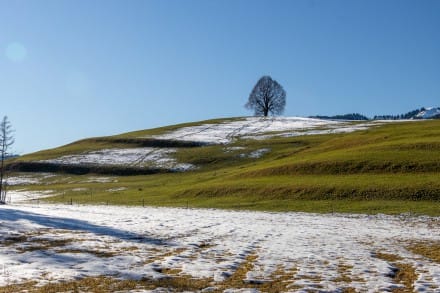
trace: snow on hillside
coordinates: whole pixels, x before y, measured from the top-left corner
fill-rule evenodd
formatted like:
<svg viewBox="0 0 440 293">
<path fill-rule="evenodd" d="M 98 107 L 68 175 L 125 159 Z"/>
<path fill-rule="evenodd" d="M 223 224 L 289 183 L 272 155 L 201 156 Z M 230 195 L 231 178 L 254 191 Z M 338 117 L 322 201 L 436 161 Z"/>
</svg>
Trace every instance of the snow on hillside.
<svg viewBox="0 0 440 293">
<path fill-rule="evenodd" d="M 436 116 L 440 115 L 440 108 L 439 108 L 429 107 L 431 108 L 427 108 L 423 111 L 422 111 L 416 115 L 416 118 L 427 119 L 432 118 Z"/>
<path fill-rule="evenodd" d="M 394 269 L 391 264 L 374 256 L 378 252 L 398 255 L 408 264 L 414 267 L 418 276 L 414 290 L 418 292 L 434 292 L 440 290 L 440 266 L 426 258 L 410 252 L 404 248 L 411 241 L 440 240 L 440 218 L 391 216 L 347 215 L 326 215 L 299 213 L 240 212 L 219 210 L 98 206 L 32 205 L 7 205 L 0 208 L 0 262 L 3 266 L 0 276 L 0 285 L 29 280 L 41 282 L 66 280 L 81 277 L 103 275 L 125 278 L 160 278 L 167 274 L 188 275 L 198 278 L 213 278 L 217 283 L 227 279 L 248 257 L 253 256 L 253 264 L 245 277 L 247 282 L 263 282 L 271 279 L 282 271 L 293 271 L 287 281 L 300 292 L 319 290 L 337 292 L 344 287 L 350 287 L 359 292 L 388 292 L 400 286 L 392 278 Z M 343 278 L 351 280 L 345 284 Z"/>
<path fill-rule="evenodd" d="M 47 197 L 54 196 L 54 192 L 52 190 L 30 191 L 29 191 L 25 189 L 20 189 L 16 190 L 10 190 L 7 192 L 6 201 L 9 205 L 11 203 L 28 202 L 34 200 L 36 200 Z"/>
<path fill-rule="evenodd" d="M 234 120 L 215 124 L 205 124 L 196 126 L 184 127 L 164 134 L 152 136 L 158 139 L 173 139 L 189 141 L 197 141 L 216 144 L 217 143 L 223 144 L 230 143 L 233 139 L 242 137 L 259 139 L 277 135 L 278 136 L 294 136 L 316 134 L 322 134 L 348 132 L 365 129 L 373 125 L 377 125 L 376 122 L 357 124 L 349 122 L 297 117 L 251 117 L 238 120 Z"/>
<path fill-rule="evenodd" d="M 290 136 L 313 135 L 336 133 L 344 133 L 367 129 L 367 128 L 383 123 L 383 121 L 356 123 L 345 121 L 338 121 L 296 117 L 252 117 L 211 124 L 206 124 L 189 127 L 184 127 L 167 133 L 153 136 L 153 138 L 160 139 L 166 139 L 188 141 L 196 141 L 211 144 L 227 144 L 238 138 L 251 139 L 266 139 L 275 136 L 290 137 Z M 121 165 L 125 166 L 163 168 L 181 171 L 194 169 L 197 166 L 182 162 L 177 162 L 171 155 L 178 150 L 174 148 L 157 148 L 145 147 L 143 148 L 107 149 L 88 152 L 80 154 L 68 155 L 52 159 L 39 161 L 59 164 L 80 165 L 96 164 L 101 165 Z M 249 158 L 258 158 L 261 154 L 251 154 Z"/>
<path fill-rule="evenodd" d="M 49 173 L 45 173 L 41 172 L 43 173 L 29 175 L 31 174 L 22 174 L 9 177 L 5 179 L 6 183 L 10 186 L 23 185 L 27 185 L 40 184 L 41 180 L 53 177 L 56 175 Z"/>
<path fill-rule="evenodd" d="M 78 165 L 98 164 L 99 165 L 121 165 L 137 167 L 147 167 L 145 166 L 160 168 L 165 168 L 179 170 L 186 170 L 194 168 L 194 166 L 190 164 L 179 163 L 168 155 L 176 152 L 176 149 L 172 148 L 152 148 L 146 147 L 144 148 L 110 149 L 106 149 L 79 154 L 63 156 L 55 159 L 43 160 L 40 162 L 45 162 L 61 164 Z"/>
</svg>

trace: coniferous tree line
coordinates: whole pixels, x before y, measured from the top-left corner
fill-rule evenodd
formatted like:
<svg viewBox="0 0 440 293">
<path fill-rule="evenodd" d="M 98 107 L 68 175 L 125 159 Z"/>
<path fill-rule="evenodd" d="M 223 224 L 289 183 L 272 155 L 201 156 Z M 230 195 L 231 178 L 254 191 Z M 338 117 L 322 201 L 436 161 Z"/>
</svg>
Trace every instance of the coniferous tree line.
<svg viewBox="0 0 440 293">
<path fill-rule="evenodd" d="M 370 120 L 369 118 L 361 114 L 357 113 L 352 113 L 348 114 L 340 115 L 328 116 L 324 116 L 320 115 L 314 116 L 310 116 L 310 118 L 325 119 L 345 120 L 356 120 L 363 121 Z"/>
<path fill-rule="evenodd" d="M 374 116 L 373 120 L 394 120 L 413 119 L 422 119 L 415 116 L 421 112 L 426 110 L 423 106 L 422 108 L 407 112 L 408 113 L 397 115 L 378 115 Z"/>
<path fill-rule="evenodd" d="M 404 114 L 392 115 L 376 115 L 371 119 L 364 115 L 358 113 L 354 113 L 339 115 L 330 116 L 322 115 L 308 116 L 311 118 L 325 119 L 346 120 L 354 120 L 358 121 L 375 120 L 395 120 L 418 119 L 424 119 L 421 117 L 417 117 L 418 114 L 423 111 L 426 111 L 426 108 L 422 107 L 422 108 L 411 111 Z M 432 119 L 440 119 L 440 115 L 435 115 L 437 116 L 429 117 Z"/>
</svg>

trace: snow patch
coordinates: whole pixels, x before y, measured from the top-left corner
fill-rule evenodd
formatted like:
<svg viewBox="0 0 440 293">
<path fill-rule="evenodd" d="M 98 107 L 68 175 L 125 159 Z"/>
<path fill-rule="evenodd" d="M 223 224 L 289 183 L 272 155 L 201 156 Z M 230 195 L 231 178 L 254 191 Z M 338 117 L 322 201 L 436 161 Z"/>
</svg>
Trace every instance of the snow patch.
<svg viewBox="0 0 440 293">
<path fill-rule="evenodd" d="M 90 190 L 87 188 L 73 188 L 72 191 L 77 192 L 81 192 Z"/>
<path fill-rule="evenodd" d="M 250 117 L 245 119 L 224 122 L 216 124 L 206 124 L 195 126 L 185 127 L 160 135 L 152 136 L 153 138 L 162 139 L 168 139 L 188 141 L 196 141 L 211 144 L 227 144 L 238 138 L 251 139 L 264 139 L 276 136 L 292 136 L 351 132 L 359 130 L 364 130 L 372 126 L 382 124 L 376 121 L 359 124 L 355 124 L 351 121 L 341 121 L 296 117 Z"/>
<path fill-rule="evenodd" d="M 239 155 L 242 158 L 250 158 L 257 159 L 261 157 L 265 154 L 271 151 L 270 150 L 269 148 L 263 148 L 250 152 L 252 153 L 246 154 L 243 153 Z"/>
<path fill-rule="evenodd" d="M 119 187 L 115 188 L 107 189 L 108 192 L 115 192 L 127 190 L 127 188 L 125 187 Z"/>
<path fill-rule="evenodd" d="M 6 181 L 9 186 L 26 185 L 41 184 L 42 180 L 56 176 L 55 174 L 47 173 L 42 173 L 34 174 L 36 173 L 32 174 L 26 174 L 14 175 L 10 177 L 7 178 Z"/>
<path fill-rule="evenodd" d="M 192 168 L 195 166 L 188 164 L 180 164 L 173 158 L 168 155 L 176 152 L 176 149 L 172 148 L 154 148 L 146 147 L 144 148 L 109 149 L 106 149 L 79 154 L 72 155 L 68 155 L 53 159 L 40 161 L 59 164 L 76 165 L 117 165 L 137 167 L 148 167 L 163 168 L 179 170 L 187 170 Z"/>
<path fill-rule="evenodd" d="M 246 148 L 244 147 L 237 146 L 234 146 L 230 147 L 225 147 L 224 150 L 225 153 L 228 153 L 236 151 L 244 150 Z"/>
<path fill-rule="evenodd" d="M 261 148 L 263 149 L 259 149 L 252 152 L 247 156 L 250 158 L 259 158 L 263 156 L 265 154 L 271 151 L 270 150 L 269 148 Z"/>
<path fill-rule="evenodd" d="M 22 202 L 31 201 L 47 197 L 54 196 L 54 191 L 50 190 L 38 191 L 16 190 L 8 190 L 6 198 L 7 203 L 15 203 Z"/>
<path fill-rule="evenodd" d="M 118 180 L 113 178 L 100 176 L 100 177 L 95 176 L 91 176 L 86 180 L 82 182 L 85 183 L 114 183 L 118 182 Z M 74 183 L 73 181 L 72 183 Z"/>
</svg>

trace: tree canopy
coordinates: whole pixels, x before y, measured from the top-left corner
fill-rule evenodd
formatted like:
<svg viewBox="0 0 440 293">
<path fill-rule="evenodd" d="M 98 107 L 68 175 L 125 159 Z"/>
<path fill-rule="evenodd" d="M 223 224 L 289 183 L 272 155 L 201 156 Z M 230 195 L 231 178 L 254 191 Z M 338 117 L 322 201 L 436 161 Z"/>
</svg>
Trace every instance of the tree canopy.
<svg viewBox="0 0 440 293">
<path fill-rule="evenodd" d="M 263 76 L 257 82 L 249 96 L 248 101 L 245 106 L 248 109 L 254 110 L 254 113 L 257 117 L 262 115 L 266 117 L 270 114 L 274 115 L 278 115 L 283 113 L 286 103 L 286 93 L 282 86 L 278 82 L 274 80 L 269 76 Z"/>
</svg>

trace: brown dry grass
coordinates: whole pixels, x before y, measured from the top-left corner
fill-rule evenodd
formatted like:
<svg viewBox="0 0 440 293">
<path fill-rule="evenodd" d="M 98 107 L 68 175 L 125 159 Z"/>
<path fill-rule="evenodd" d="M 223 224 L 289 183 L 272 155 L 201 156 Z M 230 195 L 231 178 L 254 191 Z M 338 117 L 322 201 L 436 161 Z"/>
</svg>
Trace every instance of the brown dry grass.
<svg viewBox="0 0 440 293">
<path fill-rule="evenodd" d="M 64 282 L 51 283 L 38 287 L 35 282 L 27 282 L 27 283 L 11 285 L 0 288 L 0 293 L 11 293 L 20 292 L 43 293 L 68 292 L 94 292 L 99 293 L 108 292 L 123 291 L 139 289 L 151 290 L 160 287 L 169 289 L 171 292 L 194 291 L 200 290 L 209 286 L 209 280 L 197 279 L 183 277 L 165 278 L 154 280 L 149 279 L 139 280 L 122 280 L 114 278 L 102 276 L 95 277 L 89 277 L 81 279 Z"/>
<path fill-rule="evenodd" d="M 255 288 L 262 292 L 285 292 L 299 287 L 293 286 L 296 269 L 284 270 L 281 266 L 273 273 L 269 280 L 260 281 L 246 281 L 246 274 L 255 268 L 256 254 L 249 254 L 230 277 L 221 282 L 216 282 L 211 278 L 194 278 L 188 275 L 184 274 L 178 269 L 162 269 L 161 273 L 165 275 L 163 278 L 157 279 L 129 280 L 123 280 L 111 277 L 103 276 L 88 277 L 76 280 L 58 282 L 54 283 L 50 282 L 42 286 L 38 286 L 37 282 L 28 282 L 6 286 L 0 288 L 0 293 L 25 292 L 39 293 L 66 292 L 104 292 L 123 291 L 139 289 L 149 290 L 161 287 L 171 292 L 196 291 L 209 287 L 213 288 L 213 292 L 222 292 L 226 289 L 231 288 Z"/>
<path fill-rule="evenodd" d="M 299 287 L 292 285 L 296 273 L 296 269 L 285 270 L 284 268 L 278 267 L 267 280 L 253 280 L 251 281 L 247 280 L 247 273 L 253 270 L 255 266 L 255 262 L 258 257 L 255 253 L 252 253 L 247 256 L 231 277 L 220 283 L 216 284 L 218 292 L 222 292 L 226 289 L 231 288 L 253 288 L 257 289 L 261 292 L 271 292 L 276 293 L 281 292 L 285 292 Z"/>
<path fill-rule="evenodd" d="M 403 263 L 397 263 L 395 264 L 398 270 L 396 276 L 395 274 L 394 280 L 399 283 L 404 285 L 404 288 L 399 288 L 393 289 L 392 293 L 410 293 L 415 292 L 414 289 L 414 282 L 417 280 L 418 276 L 416 272 L 414 267 L 412 265 Z"/>
<path fill-rule="evenodd" d="M 409 264 L 402 262 L 402 257 L 392 254 L 377 252 L 375 255 L 376 257 L 387 261 L 395 267 L 395 271 L 390 274 L 390 277 L 397 283 L 403 285 L 403 287 L 393 289 L 392 292 L 395 293 L 411 293 L 415 292 L 414 289 L 414 282 L 419 278 L 413 266 Z"/>
<path fill-rule="evenodd" d="M 352 279 L 350 275 L 350 272 L 353 267 L 353 266 L 346 264 L 342 262 L 339 262 L 338 265 L 338 269 L 339 277 L 338 277 L 333 281 L 340 283 L 338 282 L 343 282 L 348 283 L 352 282 Z"/>
<path fill-rule="evenodd" d="M 94 255 L 98 257 L 106 257 L 104 258 L 116 256 L 117 254 L 116 252 L 100 250 L 86 249 L 60 249 L 55 251 L 57 253 L 85 253 Z"/>
<path fill-rule="evenodd" d="M 377 258 L 388 261 L 389 262 L 394 262 L 402 260 L 402 258 L 401 257 L 397 255 L 391 254 L 381 252 L 377 252 L 373 255 Z"/>
<path fill-rule="evenodd" d="M 319 275 L 315 276 L 298 276 L 296 268 L 288 269 L 281 266 L 268 278 L 263 280 L 247 280 L 247 273 L 256 269 L 258 255 L 254 252 L 247 255 L 232 275 L 223 281 L 217 283 L 211 278 L 194 278 L 183 273 L 180 269 L 170 268 L 164 268 L 159 272 L 163 274 L 163 278 L 155 279 L 129 280 L 122 280 L 115 277 L 101 276 L 88 277 L 76 280 L 57 282 L 50 282 L 40 286 L 35 281 L 1 287 L 0 292 L 33 292 L 37 293 L 48 292 L 106 292 L 136 290 L 150 290 L 161 287 L 171 292 L 196 291 L 211 287 L 213 292 L 222 292 L 226 289 L 235 288 L 254 288 L 262 292 L 285 292 L 301 288 L 293 284 L 295 280 L 304 279 L 314 280 L 318 282 L 322 279 Z M 393 293 L 405 293 L 414 292 L 414 283 L 417 278 L 417 274 L 414 267 L 404 262 L 400 256 L 394 254 L 378 252 L 373 256 L 387 261 L 397 269 L 389 275 L 395 282 L 403 286 L 392 290 Z M 339 277 L 333 281 L 343 283 L 340 288 L 341 292 L 353 293 L 357 291 L 348 285 L 355 281 L 350 274 L 352 266 L 341 261 L 338 266 Z M 181 253 L 180 248 L 159 255 L 161 258 Z M 420 245 L 413 249 L 422 249 Z"/>
<path fill-rule="evenodd" d="M 35 238 L 29 239 L 31 238 L 27 238 L 27 240 L 23 242 L 23 245 L 15 248 L 17 251 L 23 253 L 38 250 L 47 250 L 51 248 L 54 248 L 64 246 L 72 242 L 72 239 L 53 239 Z"/>
<path fill-rule="evenodd" d="M 424 241 L 422 242 L 414 242 L 408 245 L 407 248 L 410 251 L 416 254 L 418 254 L 430 259 L 435 262 L 440 263 L 440 241 Z"/>
</svg>

